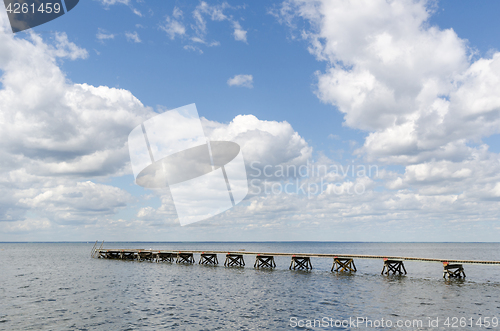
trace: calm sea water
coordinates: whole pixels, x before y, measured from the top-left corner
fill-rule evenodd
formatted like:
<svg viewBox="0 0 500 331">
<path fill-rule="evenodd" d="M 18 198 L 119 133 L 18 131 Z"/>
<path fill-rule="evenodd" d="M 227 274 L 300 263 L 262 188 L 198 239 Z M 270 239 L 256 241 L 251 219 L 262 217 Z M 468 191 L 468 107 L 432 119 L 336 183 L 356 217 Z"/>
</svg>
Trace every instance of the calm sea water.
<svg viewBox="0 0 500 331">
<path fill-rule="evenodd" d="M 276 270 L 255 270 L 253 257 L 246 256 L 246 268 L 226 268 L 222 266 L 224 257 L 219 255 L 219 266 L 183 265 L 164 263 L 121 261 L 90 258 L 91 243 L 0 243 L 0 330 L 280 330 L 306 329 L 319 330 L 391 329 L 396 330 L 469 330 L 500 329 L 500 325 L 495 323 L 500 317 L 500 266 L 465 265 L 466 281 L 446 281 L 442 279 L 442 265 L 438 263 L 405 262 L 408 276 L 381 276 L 382 260 L 356 260 L 358 272 L 352 275 L 330 273 L 332 259 L 312 258 L 313 272 L 288 271 L 290 260 L 286 257 L 276 258 Z M 105 248 L 130 248 L 188 250 L 237 250 L 279 252 L 353 254 L 371 254 L 464 259 L 500 260 L 500 244 L 481 243 L 230 243 L 106 243 Z M 483 322 L 490 322 L 488 329 Z"/>
</svg>

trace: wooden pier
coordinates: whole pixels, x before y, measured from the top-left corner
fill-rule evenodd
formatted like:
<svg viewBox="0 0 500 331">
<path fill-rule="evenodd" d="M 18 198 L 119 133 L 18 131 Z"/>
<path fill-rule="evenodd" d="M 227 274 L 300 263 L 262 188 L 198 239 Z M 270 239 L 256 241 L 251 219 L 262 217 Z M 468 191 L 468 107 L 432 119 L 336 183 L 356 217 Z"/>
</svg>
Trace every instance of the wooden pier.
<svg viewBox="0 0 500 331">
<path fill-rule="evenodd" d="M 287 256 L 291 257 L 289 269 L 309 271 L 313 269 L 311 258 L 333 258 L 332 272 L 347 272 L 352 273 L 358 271 L 353 260 L 358 259 L 375 259 L 383 261 L 381 274 L 390 275 L 390 274 L 402 276 L 408 274 L 404 265 L 405 261 L 435 262 L 443 264 L 443 279 L 461 279 L 466 277 L 463 264 L 500 265 L 500 261 L 443 259 L 414 257 L 369 255 L 300 253 L 264 252 L 234 251 L 202 251 L 196 250 L 184 251 L 133 249 L 106 249 L 102 247 L 104 242 L 100 245 L 96 242 L 91 252 L 91 258 L 97 258 L 139 261 L 162 262 L 189 264 L 195 264 L 194 254 L 200 254 L 199 264 L 208 265 L 218 265 L 218 254 L 224 254 L 226 258 L 224 263 L 224 267 L 245 267 L 244 256 L 255 256 L 254 268 L 266 268 L 271 269 L 276 268 L 275 257 L 280 256 Z"/>
</svg>

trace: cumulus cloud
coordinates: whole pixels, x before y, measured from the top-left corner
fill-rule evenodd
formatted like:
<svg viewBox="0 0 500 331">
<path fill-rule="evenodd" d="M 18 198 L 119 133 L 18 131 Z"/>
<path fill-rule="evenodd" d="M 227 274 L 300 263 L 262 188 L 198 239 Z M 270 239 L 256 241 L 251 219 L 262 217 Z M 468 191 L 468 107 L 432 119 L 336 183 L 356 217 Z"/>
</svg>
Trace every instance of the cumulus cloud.
<svg viewBox="0 0 500 331">
<path fill-rule="evenodd" d="M 344 202 L 350 211 L 336 216 L 377 221 L 396 217 L 402 220 L 412 215 L 416 221 L 423 223 L 430 218 L 454 221 L 491 220 L 498 216 L 494 207 L 500 185 L 498 154 L 490 152 L 480 139 L 500 132 L 500 108 L 498 84 L 500 80 L 500 54 L 496 53 L 482 58 L 475 57 L 466 40 L 462 39 L 452 30 L 430 25 L 428 20 L 434 10 L 427 1 L 374 1 L 346 2 L 289 0 L 284 2 L 275 16 L 309 43 L 308 50 L 318 60 L 328 64 L 323 72 L 317 71 L 317 95 L 320 100 L 334 106 L 344 114 L 345 126 L 367 132 L 363 146 L 356 151 L 357 155 L 367 161 L 379 164 L 403 165 L 404 173 L 382 171 L 381 183 L 385 189 L 379 196 L 368 194 Z M 300 30 L 296 28 L 301 25 L 306 28 Z"/>
<path fill-rule="evenodd" d="M 400 3 L 372 0 L 358 7 L 355 3 L 289 1 L 283 7 L 283 21 L 292 24 L 298 17 L 311 24 L 301 35 L 309 42 L 309 50 L 318 60 L 327 62 L 327 69 L 317 73 L 317 95 L 324 102 L 334 105 L 344 114 L 346 126 L 367 131 L 367 138 L 358 152 L 360 159 L 379 164 L 402 165 L 403 172 L 382 169 L 377 177 L 352 177 L 330 173 L 320 177 L 303 177 L 292 190 L 304 184 L 305 191 L 297 194 L 273 194 L 274 184 L 288 184 L 289 178 L 273 178 L 268 182 L 257 182 L 256 187 L 271 193 L 253 194 L 247 201 L 199 226 L 205 226 L 197 238 L 206 239 L 207 234 L 241 233 L 235 229 L 251 232 L 269 228 L 272 234 L 287 235 L 283 240 L 303 239 L 304 229 L 314 231 L 323 240 L 331 240 L 331 233 L 343 233 L 342 237 L 360 241 L 359 232 L 365 240 L 381 240 L 370 235 L 385 225 L 391 225 L 391 231 L 407 234 L 419 233 L 409 239 L 432 238 L 436 240 L 446 240 L 436 235 L 436 222 L 459 233 L 468 233 L 480 226 L 484 233 L 497 233 L 476 221 L 496 222 L 499 216 L 498 203 L 500 196 L 500 163 L 498 154 L 491 153 L 481 139 L 498 131 L 498 54 L 472 61 L 466 43 L 452 31 L 428 26 L 427 19 L 431 13 L 423 2 Z M 99 179 L 131 173 L 126 139 L 131 129 L 155 113 L 126 90 L 70 82 L 56 64 L 62 59 L 82 59 L 89 55 L 61 33 L 48 41 L 32 33 L 25 39 L 2 33 L 0 37 L 0 68 L 2 75 L 0 99 L 0 216 L 2 233 L 53 230 L 56 225 L 82 224 L 109 233 L 130 233 L 130 240 L 152 240 L 150 227 L 178 223 L 170 196 L 162 193 L 159 207 L 143 206 L 134 210 L 130 218 L 117 220 L 112 218 L 133 200 L 124 190 L 105 183 L 96 183 Z M 333 160 L 316 155 L 305 139 L 287 122 L 263 121 L 251 115 L 239 115 L 227 124 L 203 119 L 203 127 L 209 140 L 231 140 L 239 143 L 248 168 L 255 160 L 254 167 L 263 172 L 265 166 L 303 165 L 314 158 L 316 164 L 339 165 Z M 230 22 L 226 7 L 200 8 L 197 29 L 205 34 L 207 20 Z M 196 33 L 185 38 L 198 45 L 209 45 L 204 35 L 195 42 Z M 170 18 L 181 22 L 185 15 L 175 8 Z M 215 225 L 226 225 L 211 233 L 207 228 Z M 182 240 L 193 240 L 193 229 Z M 325 191 L 315 191 L 316 185 L 324 185 Z M 364 187 L 362 195 L 355 192 Z"/>
<path fill-rule="evenodd" d="M 253 88 L 253 75 L 247 75 L 239 74 L 241 75 L 236 75 L 228 80 L 227 83 L 230 86 L 240 86 L 249 88 Z"/>
<path fill-rule="evenodd" d="M 157 208 L 149 206 L 139 208 L 129 220 L 112 220 L 117 212 L 127 207 L 134 200 L 126 191 L 108 184 L 95 182 L 102 179 L 131 173 L 126 142 L 128 135 L 133 128 L 156 113 L 146 107 L 128 91 L 122 89 L 71 83 L 57 65 L 57 59 L 63 58 L 72 59 L 85 58 L 87 53 L 68 40 L 66 35 L 56 35 L 51 44 L 32 33 L 26 41 L 4 33 L 0 38 L 0 68 L 2 72 L 2 88 L 0 92 L 0 120 L 3 128 L 0 132 L 0 212 L 1 228 L 4 233 L 43 230 L 57 231 L 58 226 L 75 226 L 84 225 L 125 228 L 145 225 L 152 226 L 177 224 L 175 210 L 170 195 L 160 192 L 161 207 Z M 286 122 L 262 121 L 251 115 L 240 115 L 227 124 L 202 119 L 208 138 L 215 140 L 231 140 L 239 143 L 248 160 L 255 160 L 263 164 L 302 164 L 312 155 L 312 149 L 302 137 Z"/>
<path fill-rule="evenodd" d="M 432 11 L 426 1 L 410 1 L 396 2 L 388 1 L 344 2 L 316 1 L 288 1 L 282 9 L 288 14 L 284 16 L 289 23 L 292 17 L 301 17 L 310 24 L 310 29 L 303 32 L 303 37 L 310 42 L 309 51 L 319 60 L 328 62 L 329 67 L 324 73 L 317 73 L 318 82 L 317 95 L 323 101 L 336 106 L 344 115 L 346 125 L 367 131 L 369 134 L 361 151 L 373 159 L 404 164 L 429 161 L 435 158 L 462 159 L 471 154 L 467 150 L 467 143 L 500 132 L 500 103 L 498 97 L 498 84 L 493 83 L 500 77 L 499 66 L 500 56 L 496 53 L 490 58 L 483 58 L 471 63 L 471 53 L 465 40 L 459 38 L 452 29 L 444 29 L 427 24 Z"/>
<path fill-rule="evenodd" d="M 240 41 L 247 42 L 247 35 L 246 37 L 247 31 L 243 30 L 241 26 L 238 21 L 233 21 L 234 32 L 233 34 L 235 38 L 235 40 Z"/>
<path fill-rule="evenodd" d="M 78 59 L 87 57 L 87 51 L 70 42 L 65 34 L 55 34 L 54 38 L 45 41 L 38 35 L 31 33 L 24 39 L 15 37 L 11 34 L 0 34 L 0 68 L 2 83 L 0 91 L 0 122 L 3 128 L 0 132 L 0 177 L 0 200 L 0 221 L 21 222 L 26 218 L 26 212 L 30 211 L 32 222 L 43 225 L 46 220 L 61 222 L 90 222 L 113 215 L 131 199 L 127 192 L 109 185 L 92 183 L 88 179 L 130 173 L 128 151 L 126 144 L 128 133 L 137 125 L 155 113 L 146 107 L 128 91 L 101 86 L 97 87 L 85 84 L 75 84 L 69 81 L 57 65 L 57 59 Z M 20 223 L 8 229 L 21 229 L 26 228 Z M 7 22 L 0 21 L 1 26 L 6 26 Z"/>
<path fill-rule="evenodd" d="M 202 121 L 203 128 L 208 139 L 215 141 L 232 141 L 237 142 L 240 146 L 245 159 L 248 165 L 253 162 L 258 162 L 261 166 L 270 165 L 303 164 L 312 156 L 312 149 L 302 137 L 294 130 L 290 124 L 286 122 L 268 121 L 260 120 L 256 117 L 252 115 L 237 115 L 229 124 L 225 124 L 207 120 L 203 118 Z"/>
<path fill-rule="evenodd" d="M 97 221 L 100 217 L 114 215 L 119 208 L 123 208 L 131 199 L 130 194 L 116 187 L 85 181 L 87 182 L 78 182 L 71 185 L 66 184 L 53 187 L 28 197 L 19 200 L 20 205 L 33 210 L 38 210 L 39 215 L 44 216 L 59 223 L 92 223 Z"/>
<path fill-rule="evenodd" d="M 344 114 L 345 124 L 350 127 L 367 131 L 368 135 L 363 146 L 358 152 L 367 155 L 370 159 L 388 163 L 411 164 L 440 159 L 458 161 L 467 159 L 475 150 L 467 145 L 472 141 L 477 142 L 483 137 L 500 132 L 500 106 L 497 81 L 500 77 L 500 55 L 495 54 L 490 58 L 483 58 L 471 63 L 470 53 L 465 40 L 459 38 L 452 29 L 441 29 L 427 23 L 432 12 L 426 1 L 389 2 L 385 1 L 351 2 L 305 1 L 287 1 L 282 8 L 284 20 L 290 22 L 295 17 L 302 17 L 311 27 L 303 32 L 303 37 L 310 42 L 309 50 L 318 60 L 328 62 L 329 68 L 324 72 L 318 72 L 317 94 L 320 99 L 337 107 Z"/>
</svg>

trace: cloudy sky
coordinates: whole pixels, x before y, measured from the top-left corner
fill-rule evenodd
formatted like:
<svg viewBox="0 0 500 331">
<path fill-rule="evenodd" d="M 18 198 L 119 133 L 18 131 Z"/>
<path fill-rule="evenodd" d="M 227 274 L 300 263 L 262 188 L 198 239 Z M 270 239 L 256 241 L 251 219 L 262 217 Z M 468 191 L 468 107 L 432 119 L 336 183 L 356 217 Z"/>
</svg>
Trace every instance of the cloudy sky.
<svg viewBox="0 0 500 331">
<path fill-rule="evenodd" d="M 413 1 L 252 1 L 247 3 L 122 0 L 85 0 L 64 16 L 28 31 L 12 34 L 4 7 L 0 11 L 0 241 L 238 241 L 307 240 L 338 241 L 498 241 L 500 230 L 500 75 L 499 4 L 493 2 Z M 127 142 L 131 129 L 157 114 L 195 102 L 206 134 L 212 140 L 235 141 L 242 147 L 251 193 L 234 208 L 208 220 L 181 227 L 170 193 L 144 189 L 134 183 Z M 297 173 L 281 169 L 303 169 Z"/>
</svg>

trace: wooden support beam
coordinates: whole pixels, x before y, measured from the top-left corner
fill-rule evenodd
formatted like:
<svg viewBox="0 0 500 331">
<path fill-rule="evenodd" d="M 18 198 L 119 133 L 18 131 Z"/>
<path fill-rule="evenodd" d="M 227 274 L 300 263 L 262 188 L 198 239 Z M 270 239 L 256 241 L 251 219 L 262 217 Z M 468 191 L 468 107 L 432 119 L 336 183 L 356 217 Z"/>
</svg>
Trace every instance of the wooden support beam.
<svg viewBox="0 0 500 331">
<path fill-rule="evenodd" d="M 134 252 L 127 251 L 121 250 L 120 255 L 120 259 L 125 260 L 133 260 L 135 257 Z"/>
<path fill-rule="evenodd" d="M 226 267 L 231 267 L 235 266 L 244 267 L 245 265 L 244 258 L 243 260 L 243 255 L 239 254 L 235 254 L 227 253 L 226 255 L 226 259 L 224 265 Z"/>
<path fill-rule="evenodd" d="M 177 254 L 177 258 L 176 263 L 188 263 L 190 264 L 195 263 L 193 253 L 186 253 L 180 252 Z"/>
<path fill-rule="evenodd" d="M 254 264 L 254 268 L 276 268 L 276 265 L 274 260 L 274 256 L 266 255 L 262 255 L 258 254 L 256 257 L 256 260 Z"/>
<path fill-rule="evenodd" d="M 310 259 L 310 257 L 302 257 L 293 255 L 291 259 L 291 263 L 289 269 L 297 270 L 309 270 L 313 268 Z"/>
<path fill-rule="evenodd" d="M 120 253 L 116 251 L 110 251 L 108 249 L 105 253 L 105 258 L 110 259 L 119 259 L 120 257 Z"/>
<path fill-rule="evenodd" d="M 202 252 L 200 256 L 199 264 L 208 264 L 217 265 L 218 263 L 218 261 L 217 254 L 210 253 L 206 253 Z"/>
<path fill-rule="evenodd" d="M 155 259 L 153 252 L 151 251 L 138 251 L 137 254 L 137 260 L 140 261 L 153 261 L 154 257 Z"/>
<path fill-rule="evenodd" d="M 384 265 L 381 274 L 384 274 L 384 271 L 386 271 L 385 274 L 388 275 L 392 272 L 392 274 L 394 274 L 398 273 L 399 275 L 403 275 L 403 270 L 406 276 L 407 272 L 405 268 L 402 260 L 390 260 L 386 258 L 384 258 Z"/>
<path fill-rule="evenodd" d="M 453 279 L 451 278 L 458 279 L 465 278 L 466 276 L 462 264 L 450 264 L 447 262 L 443 262 L 444 270 L 443 274 L 443 278 L 444 278 Z"/>
<path fill-rule="evenodd" d="M 346 258 L 342 258 L 334 257 L 334 262 L 331 271 L 339 272 L 356 272 L 357 270 L 355 265 L 353 259 Z"/>
<path fill-rule="evenodd" d="M 176 253 L 166 252 L 158 252 L 156 255 L 156 262 L 168 262 L 173 263 L 177 256 L 177 254 Z"/>
</svg>

